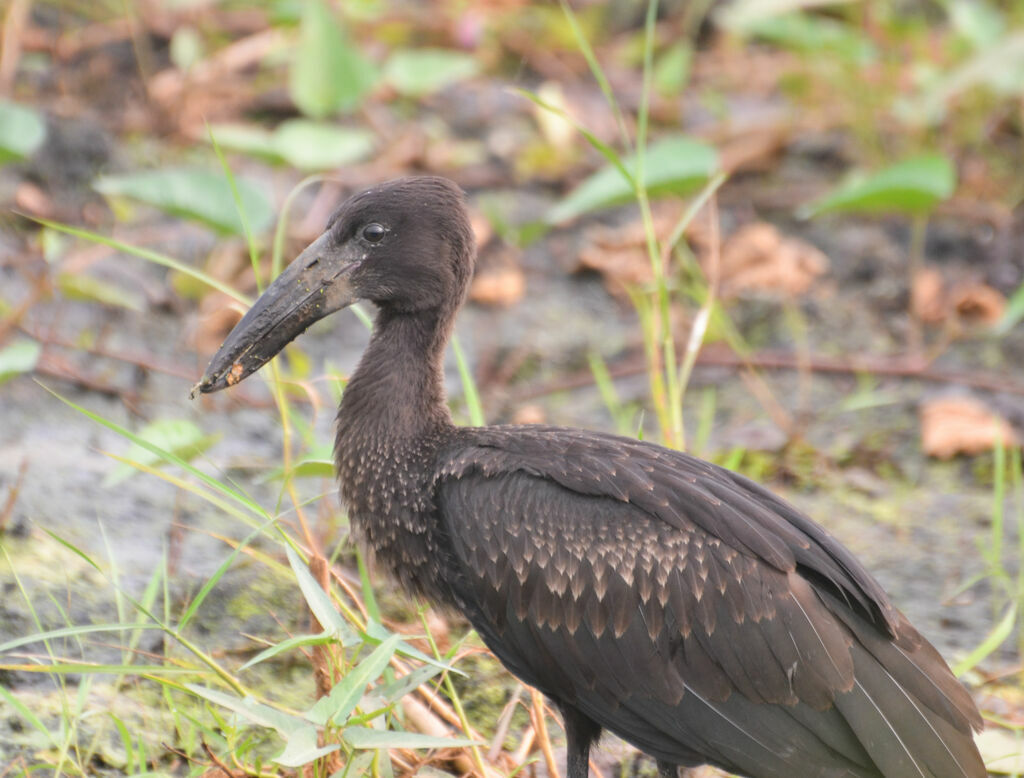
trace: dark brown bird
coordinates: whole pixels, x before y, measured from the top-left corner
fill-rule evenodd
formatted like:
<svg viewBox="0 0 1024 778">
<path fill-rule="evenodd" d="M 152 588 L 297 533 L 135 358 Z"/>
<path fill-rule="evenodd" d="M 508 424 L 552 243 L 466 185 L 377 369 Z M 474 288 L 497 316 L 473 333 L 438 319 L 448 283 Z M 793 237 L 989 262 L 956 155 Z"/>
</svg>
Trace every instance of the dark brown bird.
<svg viewBox="0 0 1024 778">
<path fill-rule="evenodd" d="M 706 462 L 650 443 L 582 430 L 540 426 L 455 427 L 448 412 L 442 378 L 442 356 L 471 276 L 476 251 L 460 189 L 442 178 L 400 179 L 362 192 L 341 205 L 322 234 L 270 286 L 226 339 L 197 388 L 215 392 L 249 376 L 315 321 L 360 299 L 374 302 L 378 311 L 370 342 L 344 393 L 339 413 L 335 453 L 341 489 L 356 535 L 409 592 L 463 612 L 489 647 L 514 674 L 552 699 L 564 716 L 570 778 L 587 777 L 589 748 L 606 728 L 657 759 L 663 776 L 676 773 L 676 766 L 709 763 L 745 776 L 793 778 L 980 778 L 987 775 L 972 736 L 982 725 L 978 710 L 935 649 L 916 631 L 852 554 L 804 514 L 750 480 Z"/>
</svg>

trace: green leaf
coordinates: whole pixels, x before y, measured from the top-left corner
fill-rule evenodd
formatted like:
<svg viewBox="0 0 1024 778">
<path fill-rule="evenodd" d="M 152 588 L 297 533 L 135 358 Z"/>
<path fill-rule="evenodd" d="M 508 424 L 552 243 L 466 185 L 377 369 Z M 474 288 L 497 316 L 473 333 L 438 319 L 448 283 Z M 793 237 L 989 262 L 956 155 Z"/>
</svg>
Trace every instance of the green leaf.
<svg viewBox="0 0 1024 778">
<path fill-rule="evenodd" d="M 370 131 L 301 119 L 293 119 L 284 122 L 272 132 L 248 125 L 228 124 L 211 127 L 211 132 L 222 147 L 307 170 L 321 170 L 339 167 L 367 158 L 374 149 L 374 136 Z"/>
<path fill-rule="evenodd" d="M 401 677 L 377 689 L 380 695 L 387 703 L 392 703 L 409 693 L 441 672 L 441 668 L 431 665 L 424 665 Z"/>
<path fill-rule="evenodd" d="M 322 627 L 343 645 L 351 645 L 357 642 L 358 637 L 337 611 L 328 594 L 313 577 L 308 568 L 290 545 L 286 549 L 290 565 L 296 577 L 304 597 L 311 611 Z"/>
<path fill-rule="evenodd" d="M 31 108 L 0 99 L 0 164 L 13 160 L 26 158 L 36 151 L 43 142 L 46 135 L 46 125 L 41 116 Z"/>
<path fill-rule="evenodd" d="M 374 135 L 363 129 L 349 128 L 297 119 L 284 122 L 275 132 L 275 142 L 280 156 L 294 166 L 308 170 L 316 170 L 339 167 L 366 158 L 374 149 Z"/>
<path fill-rule="evenodd" d="M 207 170 L 173 168 L 101 177 L 93 184 L 96 190 L 108 197 L 124 197 L 153 206 L 177 216 L 205 224 L 220 232 L 242 235 L 244 230 L 229 182 L 224 175 Z M 258 232 L 267 228 L 274 219 L 273 208 L 261 189 L 239 178 L 237 184 L 241 202 L 253 231 Z"/>
<path fill-rule="evenodd" d="M 737 32 L 742 32 L 767 19 L 810 8 L 843 4 L 851 0 L 735 0 L 734 2 L 722 5 L 715 13 L 715 20 L 719 26 Z"/>
<path fill-rule="evenodd" d="M 369 683 L 377 679 L 388 665 L 400 641 L 400 635 L 393 635 L 379 645 L 364 659 L 351 669 L 339 683 L 334 686 L 329 694 L 321 698 L 305 714 L 307 719 L 320 726 L 325 726 L 331 723 L 343 724 L 364 694 Z"/>
<path fill-rule="evenodd" d="M 19 340 L 0 350 L 0 384 L 17 375 L 30 372 L 35 368 L 41 353 L 41 345 L 33 340 Z"/>
<path fill-rule="evenodd" d="M 376 69 L 371 62 L 365 59 L 355 44 L 342 29 L 328 5 L 321 0 L 306 0 L 303 7 L 299 43 L 290 73 L 289 88 L 292 99 L 305 115 L 320 119 L 339 111 L 350 111 L 358 107 L 364 97 L 373 87 L 377 79 Z"/>
<path fill-rule="evenodd" d="M 645 155 L 646 185 L 649 196 L 654 197 L 672 194 L 683 195 L 691 192 L 707 181 L 718 170 L 718 156 L 713 148 L 688 137 L 676 136 L 660 140 L 649 147 Z M 553 208 L 549 214 L 549 223 L 561 223 L 593 210 L 627 202 L 635 197 L 633 186 L 614 165 L 608 165 L 589 177 Z M 636 169 L 636 158 L 631 156 L 623 160 L 624 169 L 632 171 Z"/>
<path fill-rule="evenodd" d="M 421 97 L 431 94 L 452 84 L 475 75 L 479 69 L 476 59 L 465 53 L 443 49 L 417 49 L 413 50 L 399 49 L 390 56 L 384 68 L 384 79 L 401 94 L 411 97 Z"/>
<path fill-rule="evenodd" d="M 340 748 L 339 744 L 328 745 L 323 747 L 318 746 L 318 733 L 316 727 L 309 725 L 291 732 L 286 738 L 286 743 L 284 751 L 272 760 L 287 767 L 300 767 L 310 763 L 319 758 Z"/>
<path fill-rule="evenodd" d="M 745 32 L 750 35 L 793 50 L 805 53 L 819 53 L 848 62 L 865 65 L 877 59 L 877 50 L 870 40 L 853 27 L 825 17 L 801 13 L 793 13 L 767 18 L 752 24 Z"/>
<path fill-rule="evenodd" d="M 189 683 L 184 686 L 194 694 L 238 714 L 250 723 L 275 730 L 284 738 L 289 738 L 292 734 L 311 727 L 305 720 L 258 702 L 252 697 L 242 698 L 216 690 Z"/>
<path fill-rule="evenodd" d="M 923 155 L 908 159 L 873 174 L 852 174 L 832 192 L 801 210 L 801 215 L 810 216 L 839 212 L 877 212 L 892 211 L 916 214 L 927 213 L 938 203 L 950 197 L 955 189 L 956 177 L 952 163 L 946 157 L 939 155 Z"/>
<path fill-rule="evenodd" d="M 137 434 L 139 438 L 185 461 L 189 461 L 205 451 L 219 439 L 220 435 L 203 435 L 202 431 L 191 421 L 176 419 L 161 419 L 150 423 Z M 135 442 L 124 456 L 125 459 L 149 466 L 157 465 L 163 463 L 165 459 Z M 130 465 L 121 464 L 104 479 L 103 486 L 109 487 L 120 483 L 138 471 Z"/>
<path fill-rule="evenodd" d="M 361 727 L 349 727 L 343 730 L 342 735 L 351 746 L 358 749 L 402 748 L 448 748 L 480 745 L 480 741 L 464 738 L 448 738 L 410 732 L 372 729 Z"/>
<path fill-rule="evenodd" d="M 953 666 L 952 670 L 955 676 L 961 676 L 974 668 L 1003 644 L 1013 632 L 1016 623 L 1017 603 L 1011 603 L 1000 621 L 989 633 L 980 644 L 976 647 L 964 658 Z"/>
<path fill-rule="evenodd" d="M 681 93 L 689 79 L 693 58 L 693 49 L 690 43 L 683 41 L 672 45 L 659 56 L 654 67 L 653 78 L 653 83 L 656 90 L 661 96 L 670 97 L 676 96 Z"/>
<path fill-rule="evenodd" d="M 291 637 L 261 652 L 242 665 L 238 670 L 241 671 L 293 648 L 311 645 L 325 645 L 331 643 L 335 639 L 327 632 L 316 635 L 304 635 Z"/>
</svg>

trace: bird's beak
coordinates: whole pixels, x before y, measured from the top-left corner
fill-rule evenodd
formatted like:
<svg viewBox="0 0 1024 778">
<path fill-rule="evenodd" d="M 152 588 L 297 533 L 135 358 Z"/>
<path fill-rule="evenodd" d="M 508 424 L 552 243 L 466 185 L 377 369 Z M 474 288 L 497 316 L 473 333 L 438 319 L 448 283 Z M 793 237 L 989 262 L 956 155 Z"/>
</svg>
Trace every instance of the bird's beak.
<svg viewBox="0 0 1024 778">
<path fill-rule="evenodd" d="M 210 362 L 201 380 L 192 388 L 191 397 L 198 392 L 211 393 L 236 384 L 260 368 L 313 323 L 330 314 L 355 302 L 358 298 L 350 282 L 350 274 L 364 257 L 351 242 L 342 247 L 334 246 L 331 234 L 327 231 L 299 255 L 263 293 L 230 333 Z"/>
</svg>

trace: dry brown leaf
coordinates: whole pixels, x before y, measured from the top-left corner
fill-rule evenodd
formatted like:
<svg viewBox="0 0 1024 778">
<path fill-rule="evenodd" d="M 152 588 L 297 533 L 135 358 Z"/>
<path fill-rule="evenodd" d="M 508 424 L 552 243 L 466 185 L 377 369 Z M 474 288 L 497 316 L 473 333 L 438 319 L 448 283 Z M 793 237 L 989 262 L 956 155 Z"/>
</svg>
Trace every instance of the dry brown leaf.
<svg viewBox="0 0 1024 778">
<path fill-rule="evenodd" d="M 39 186 L 27 181 L 22 181 L 16 188 L 14 199 L 17 208 L 31 215 L 45 218 L 52 217 L 55 212 L 53 201 Z"/>
<path fill-rule="evenodd" d="M 1019 439 L 1006 420 L 996 414 L 979 401 L 969 397 L 942 397 L 929 400 L 922 404 L 920 411 L 922 448 L 927 455 L 944 459 L 948 459 L 958 454 L 976 454 L 990 450 L 1000 441 L 1007 446 L 1018 445 Z"/>
<path fill-rule="evenodd" d="M 1002 318 L 1006 304 L 1006 299 L 999 291 L 983 283 L 970 283 L 961 285 L 954 289 L 951 295 L 952 306 L 958 315 L 966 320 L 988 324 L 994 324 Z"/>
<path fill-rule="evenodd" d="M 799 238 L 783 236 L 774 225 L 762 222 L 745 226 L 728 238 L 722 246 L 720 270 L 723 294 L 732 295 L 744 290 L 772 291 L 794 296 L 806 293 L 815 280 L 828 269 L 829 261 L 825 254 L 809 243 Z M 704 254 L 701 260 L 706 272 L 710 255 Z"/>
<path fill-rule="evenodd" d="M 542 424 L 546 422 L 546 415 L 543 407 L 537 404 L 527 404 L 517 408 L 513 415 L 512 420 L 513 424 Z"/>
<path fill-rule="evenodd" d="M 934 324 L 940 323 L 946 318 L 948 301 L 945 292 L 945 284 L 942 275 L 936 268 L 926 267 L 919 270 L 914 277 L 911 292 L 911 310 L 918 320 L 925 323 Z"/>
<path fill-rule="evenodd" d="M 485 269 L 475 276 L 471 285 L 468 297 L 475 302 L 487 305 L 508 307 L 514 305 L 524 296 L 526 284 L 524 273 L 518 266 L 504 266 L 491 269 Z"/>
<path fill-rule="evenodd" d="M 585 234 L 587 244 L 579 254 L 578 269 L 593 270 L 601 274 L 609 291 L 615 294 L 623 294 L 629 287 L 648 284 L 654 279 L 646 241 L 646 234 L 641 220 L 637 219 L 625 225 L 614 227 L 598 226 L 588 229 Z M 655 234 L 659 240 L 666 240 L 680 218 L 681 211 L 678 204 L 660 204 L 652 212 Z"/>
</svg>

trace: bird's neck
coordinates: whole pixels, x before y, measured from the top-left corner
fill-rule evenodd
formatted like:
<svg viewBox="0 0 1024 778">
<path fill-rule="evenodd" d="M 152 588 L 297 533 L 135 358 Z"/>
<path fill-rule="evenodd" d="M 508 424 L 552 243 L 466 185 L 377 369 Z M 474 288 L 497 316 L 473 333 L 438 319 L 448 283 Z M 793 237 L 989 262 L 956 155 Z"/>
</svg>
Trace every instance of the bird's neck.
<svg viewBox="0 0 1024 778">
<path fill-rule="evenodd" d="M 382 309 L 378 315 L 369 345 L 345 389 L 338 417 L 338 456 L 350 445 L 409 445 L 451 427 L 452 423 L 446 400 L 443 378 L 443 359 L 445 347 L 450 335 L 454 311 L 434 310 L 409 314 Z"/>
</svg>

